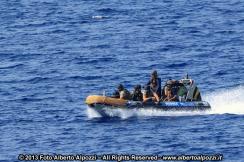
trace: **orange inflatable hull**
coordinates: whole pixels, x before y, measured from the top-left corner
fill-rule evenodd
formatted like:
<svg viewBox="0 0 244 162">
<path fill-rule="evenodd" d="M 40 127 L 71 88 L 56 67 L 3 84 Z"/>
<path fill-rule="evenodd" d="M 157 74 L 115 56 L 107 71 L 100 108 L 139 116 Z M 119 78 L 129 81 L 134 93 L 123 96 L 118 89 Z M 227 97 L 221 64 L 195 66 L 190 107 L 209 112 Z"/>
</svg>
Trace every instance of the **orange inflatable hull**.
<svg viewBox="0 0 244 162">
<path fill-rule="evenodd" d="M 127 100 L 120 99 L 116 98 L 114 98 L 103 96 L 93 95 L 91 95 L 87 97 L 85 102 L 87 105 L 102 104 L 117 106 L 126 106 Z"/>
</svg>

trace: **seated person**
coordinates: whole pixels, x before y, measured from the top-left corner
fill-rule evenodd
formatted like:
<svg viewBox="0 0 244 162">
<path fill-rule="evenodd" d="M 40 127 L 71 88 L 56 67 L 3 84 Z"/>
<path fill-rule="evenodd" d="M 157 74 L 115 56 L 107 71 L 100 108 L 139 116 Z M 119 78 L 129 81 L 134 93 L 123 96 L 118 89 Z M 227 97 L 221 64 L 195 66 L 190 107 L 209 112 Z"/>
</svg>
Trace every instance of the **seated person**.
<svg viewBox="0 0 244 162">
<path fill-rule="evenodd" d="M 159 101 L 159 97 L 157 101 L 157 98 L 155 96 L 155 92 L 152 92 L 150 85 L 146 85 L 144 86 L 143 97 L 143 102 L 154 102 L 158 103 Z"/>
<path fill-rule="evenodd" d="M 170 101 L 177 101 L 178 99 L 178 94 L 177 94 L 179 89 L 180 83 L 176 80 L 171 80 L 171 79 L 167 81 L 162 91 L 162 100 L 165 101 L 169 101 L 170 98 Z"/>
<path fill-rule="evenodd" d="M 141 91 L 141 85 L 136 85 L 134 88 L 134 90 L 131 97 L 133 101 L 142 101 L 143 99 L 143 95 Z"/>
<path fill-rule="evenodd" d="M 150 90 L 153 95 L 155 98 L 156 102 L 159 102 L 160 100 L 160 95 L 158 93 L 159 86 L 157 80 L 154 80 L 154 78 L 151 82 L 150 86 Z"/>
<path fill-rule="evenodd" d="M 179 100 L 177 99 L 177 95 L 174 95 L 172 91 L 172 87 L 168 85 L 165 87 L 165 97 L 163 101 L 175 101 Z"/>
<path fill-rule="evenodd" d="M 187 89 L 182 83 L 179 87 L 177 94 L 179 99 L 179 101 L 186 101 L 187 91 Z"/>
<path fill-rule="evenodd" d="M 157 71 L 156 70 L 152 72 L 150 80 L 147 84 L 147 86 L 150 86 L 146 88 L 149 88 L 150 92 L 155 99 L 156 102 L 159 102 L 160 101 L 161 93 L 161 79 L 159 78 L 158 77 Z"/>
<path fill-rule="evenodd" d="M 122 99 L 126 100 L 130 100 L 130 93 L 127 89 L 126 90 L 122 84 L 119 84 L 118 89 L 117 87 L 119 94 L 119 98 Z"/>
</svg>

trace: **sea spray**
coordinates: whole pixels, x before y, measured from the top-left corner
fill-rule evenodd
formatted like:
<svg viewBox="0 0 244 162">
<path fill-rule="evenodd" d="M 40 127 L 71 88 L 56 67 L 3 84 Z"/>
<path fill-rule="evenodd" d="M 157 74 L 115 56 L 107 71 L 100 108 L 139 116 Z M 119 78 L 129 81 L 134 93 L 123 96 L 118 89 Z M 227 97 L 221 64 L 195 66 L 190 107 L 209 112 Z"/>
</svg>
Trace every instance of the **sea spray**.
<svg viewBox="0 0 244 162">
<path fill-rule="evenodd" d="M 99 113 L 92 109 L 88 107 L 87 108 L 87 113 L 86 111 L 88 118 L 97 118 L 102 117 Z"/>
<path fill-rule="evenodd" d="M 238 86 L 238 87 L 222 89 L 222 90 L 215 91 L 206 95 L 203 99 L 209 102 L 212 108 L 211 109 L 210 113 L 213 114 L 223 114 L 227 113 L 232 114 L 244 114 L 244 86 Z"/>
</svg>

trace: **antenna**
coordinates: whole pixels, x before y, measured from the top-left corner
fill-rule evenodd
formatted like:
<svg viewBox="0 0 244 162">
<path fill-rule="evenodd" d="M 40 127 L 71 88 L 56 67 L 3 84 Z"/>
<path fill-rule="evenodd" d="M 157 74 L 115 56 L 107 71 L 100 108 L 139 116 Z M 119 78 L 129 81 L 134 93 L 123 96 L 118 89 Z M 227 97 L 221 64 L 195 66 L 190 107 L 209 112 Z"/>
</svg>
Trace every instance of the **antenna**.
<svg viewBox="0 0 244 162">
<path fill-rule="evenodd" d="M 189 79 L 189 76 L 187 72 L 185 78 L 185 79 Z"/>
</svg>

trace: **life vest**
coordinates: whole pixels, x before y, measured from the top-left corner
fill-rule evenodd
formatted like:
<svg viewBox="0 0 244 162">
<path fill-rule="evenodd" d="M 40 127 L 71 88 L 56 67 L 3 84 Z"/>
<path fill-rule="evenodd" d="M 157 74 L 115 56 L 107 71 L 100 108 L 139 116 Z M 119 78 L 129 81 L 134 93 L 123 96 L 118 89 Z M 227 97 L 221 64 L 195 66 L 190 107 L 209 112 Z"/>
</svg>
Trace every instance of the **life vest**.
<svg viewBox="0 0 244 162">
<path fill-rule="evenodd" d="M 143 95 L 141 91 L 134 91 L 131 98 L 133 101 L 142 101 L 143 99 Z"/>
</svg>

